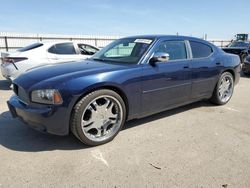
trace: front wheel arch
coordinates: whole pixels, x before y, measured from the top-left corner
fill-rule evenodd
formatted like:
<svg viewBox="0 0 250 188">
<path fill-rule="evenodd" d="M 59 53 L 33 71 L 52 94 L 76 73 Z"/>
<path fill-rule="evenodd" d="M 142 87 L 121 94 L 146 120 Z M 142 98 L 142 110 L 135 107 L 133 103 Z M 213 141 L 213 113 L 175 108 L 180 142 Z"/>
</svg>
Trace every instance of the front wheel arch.
<svg viewBox="0 0 250 188">
<path fill-rule="evenodd" d="M 85 92 L 81 94 L 77 97 L 77 99 L 72 106 L 71 110 L 70 111 L 70 117 L 72 116 L 73 110 L 76 104 L 85 96 L 92 92 L 97 91 L 95 90 L 107 89 L 111 90 L 115 92 L 119 95 L 120 95 L 123 100 L 125 104 L 126 110 L 126 119 L 127 119 L 129 112 L 129 104 L 127 96 L 123 91 L 121 88 L 111 85 L 105 85 L 101 86 L 97 86 L 93 87 L 90 89 L 89 89 Z M 71 121 L 71 117 L 70 119 L 69 121 Z M 70 126 L 70 122 L 69 123 Z"/>
</svg>

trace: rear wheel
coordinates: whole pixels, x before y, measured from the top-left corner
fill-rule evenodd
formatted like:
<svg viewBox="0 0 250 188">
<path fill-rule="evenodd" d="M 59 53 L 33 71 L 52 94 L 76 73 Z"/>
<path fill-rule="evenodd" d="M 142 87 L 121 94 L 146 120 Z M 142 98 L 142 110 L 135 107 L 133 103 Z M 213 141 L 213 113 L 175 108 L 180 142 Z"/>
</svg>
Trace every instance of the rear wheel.
<svg viewBox="0 0 250 188">
<path fill-rule="evenodd" d="M 122 98 L 114 91 L 105 89 L 100 89 L 102 90 L 97 90 L 87 95 L 80 100 L 75 106 L 73 110 L 71 121 L 71 130 L 75 136 L 87 145 L 94 146 L 106 143 L 112 140 L 118 133 L 121 129 L 125 122 L 126 114 L 126 110 L 124 102 Z"/>
<path fill-rule="evenodd" d="M 234 87 L 234 80 L 232 74 L 229 72 L 224 72 L 220 77 L 218 81 L 214 90 L 213 95 L 211 99 L 211 102 L 215 103 L 213 104 L 221 105 L 226 104 L 231 98 L 233 93 Z"/>
</svg>

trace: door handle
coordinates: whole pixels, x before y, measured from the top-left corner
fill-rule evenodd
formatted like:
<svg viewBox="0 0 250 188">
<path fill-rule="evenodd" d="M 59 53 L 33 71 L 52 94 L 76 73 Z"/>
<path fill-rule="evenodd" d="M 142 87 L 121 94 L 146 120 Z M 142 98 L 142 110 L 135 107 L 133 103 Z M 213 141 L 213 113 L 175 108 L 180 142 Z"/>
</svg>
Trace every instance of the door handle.
<svg viewBox="0 0 250 188">
<path fill-rule="evenodd" d="M 187 65 L 182 68 L 184 69 L 188 69 L 190 67 Z"/>
<path fill-rule="evenodd" d="M 221 65 L 221 63 L 219 62 L 217 62 L 216 65 Z"/>
</svg>

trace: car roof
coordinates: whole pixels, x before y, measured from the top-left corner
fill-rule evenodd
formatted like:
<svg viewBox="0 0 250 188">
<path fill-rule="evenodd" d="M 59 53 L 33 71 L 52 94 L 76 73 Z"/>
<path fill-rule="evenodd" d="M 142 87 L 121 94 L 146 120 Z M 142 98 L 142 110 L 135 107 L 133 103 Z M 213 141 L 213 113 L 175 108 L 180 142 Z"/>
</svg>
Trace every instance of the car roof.
<svg viewBox="0 0 250 188">
<path fill-rule="evenodd" d="M 38 41 L 40 42 L 36 42 L 39 43 L 43 44 L 47 46 L 49 45 L 53 45 L 63 43 L 67 43 L 80 44 L 84 44 L 96 47 L 93 45 L 82 42 L 74 41 Z"/>
<path fill-rule="evenodd" d="M 124 39 L 129 38 L 139 38 L 144 39 L 142 38 L 148 39 L 152 39 L 157 40 L 161 39 L 172 40 L 190 40 L 194 41 L 201 42 L 214 46 L 214 45 L 207 41 L 200 38 L 192 37 L 188 36 L 174 35 L 138 35 L 134 36 L 124 37 Z"/>
<path fill-rule="evenodd" d="M 199 38 L 187 36 L 175 35 L 134 35 L 136 36 L 123 37 L 126 38 L 149 38 L 160 39 L 164 38 L 165 39 L 176 39 L 191 40 L 200 40 L 204 41 L 204 40 Z"/>
</svg>

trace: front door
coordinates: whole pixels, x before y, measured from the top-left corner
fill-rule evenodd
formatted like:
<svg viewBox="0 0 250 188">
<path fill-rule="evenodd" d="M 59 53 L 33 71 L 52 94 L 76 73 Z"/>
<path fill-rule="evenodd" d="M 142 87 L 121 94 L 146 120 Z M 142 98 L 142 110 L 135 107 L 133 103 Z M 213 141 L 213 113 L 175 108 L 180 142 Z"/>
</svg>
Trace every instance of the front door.
<svg viewBox="0 0 250 188">
<path fill-rule="evenodd" d="M 191 72 L 190 63 L 191 61 L 188 56 L 186 45 L 186 41 L 163 41 L 155 49 L 154 53 L 158 52 L 169 53 L 169 60 L 165 62 L 156 62 L 155 67 L 149 64 L 145 64 L 143 68 L 142 87 L 142 107 L 143 113 L 150 113 L 160 111 L 171 107 L 180 104 L 184 103 L 190 99 L 191 89 Z"/>
</svg>

